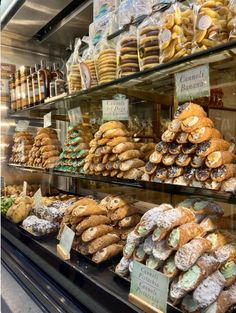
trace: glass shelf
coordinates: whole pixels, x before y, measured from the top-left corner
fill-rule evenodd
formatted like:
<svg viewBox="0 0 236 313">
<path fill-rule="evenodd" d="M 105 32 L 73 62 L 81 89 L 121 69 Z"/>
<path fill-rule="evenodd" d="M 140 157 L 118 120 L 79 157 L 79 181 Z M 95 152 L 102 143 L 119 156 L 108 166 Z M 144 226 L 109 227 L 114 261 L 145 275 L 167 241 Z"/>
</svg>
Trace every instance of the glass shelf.
<svg viewBox="0 0 236 313">
<path fill-rule="evenodd" d="M 112 184 L 142 189 L 166 193 L 171 194 L 191 196 L 199 196 L 206 197 L 221 201 L 225 203 L 236 204 L 236 194 L 208 189 L 187 186 L 150 182 L 136 180 L 122 179 L 117 178 L 108 176 L 104 176 L 84 175 L 75 173 L 63 172 L 59 171 L 47 170 L 39 168 L 30 167 L 17 165 L 9 163 L 8 166 L 18 169 L 22 171 L 33 173 L 39 173 L 58 176 L 70 178 L 75 178 L 90 181 Z"/>
<path fill-rule="evenodd" d="M 88 103 L 105 99 L 111 99 L 116 93 L 121 93 L 127 96 L 154 102 L 169 106 L 172 101 L 174 86 L 174 74 L 181 71 L 200 65 L 209 64 L 213 86 L 215 80 L 218 80 L 220 73 L 224 73 L 224 83 L 231 83 L 236 81 L 236 73 L 235 69 L 236 63 L 236 41 L 228 43 L 220 45 L 210 49 L 198 52 L 180 59 L 171 61 L 153 68 L 133 74 L 129 76 L 122 78 L 84 90 L 73 94 L 46 100 L 46 102 L 32 107 L 23 109 L 15 112 L 10 110 L 8 113 L 8 118 L 40 119 L 47 113 L 51 111 L 54 119 L 68 121 L 67 113 L 70 109 L 88 104 Z M 236 111 L 236 108 L 219 108 L 222 109 Z M 229 75 L 225 75 L 227 70 Z"/>
</svg>

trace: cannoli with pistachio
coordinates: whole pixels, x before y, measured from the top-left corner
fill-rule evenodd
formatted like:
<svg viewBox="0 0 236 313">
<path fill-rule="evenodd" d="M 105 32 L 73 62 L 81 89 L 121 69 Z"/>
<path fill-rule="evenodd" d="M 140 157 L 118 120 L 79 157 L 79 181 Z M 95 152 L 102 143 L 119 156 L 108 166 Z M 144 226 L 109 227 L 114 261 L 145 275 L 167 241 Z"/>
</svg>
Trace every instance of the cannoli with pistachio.
<svg viewBox="0 0 236 313">
<path fill-rule="evenodd" d="M 147 256 L 147 255 L 144 250 L 143 248 L 144 246 L 143 242 L 142 244 L 141 244 L 134 250 L 133 255 L 133 259 L 139 262 L 143 263 L 145 260 Z"/>
<path fill-rule="evenodd" d="M 236 282 L 236 258 L 232 259 L 229 259 L 224 265 L 223 264 L 219 270 L 224 277 L 226 281 L 225 283 L 225 287 L 229 287 L 230 286 L 235 282 Z"/>
<path fill-rule="evenodd" d="M 173 279 L 178 276 L 178 275 L 180 272 L 178 268 L 176 266 L 174 260 L 174 256 L 170 256 L 167 260 L 164 266 L 163 267 L 163 273 L 168 277 L 171 279 Z"/>
<path fill-rule="evenodd" d="M 115 269 L 115 271 L 118 275 L 123 276 L 127 276 L 129 273 L 129 265 L 131 261 L 130 259 L 125 259 L 127 258 L 123 257 L 122 258 L 118 264 L 117 265 Z"/>
</svg>

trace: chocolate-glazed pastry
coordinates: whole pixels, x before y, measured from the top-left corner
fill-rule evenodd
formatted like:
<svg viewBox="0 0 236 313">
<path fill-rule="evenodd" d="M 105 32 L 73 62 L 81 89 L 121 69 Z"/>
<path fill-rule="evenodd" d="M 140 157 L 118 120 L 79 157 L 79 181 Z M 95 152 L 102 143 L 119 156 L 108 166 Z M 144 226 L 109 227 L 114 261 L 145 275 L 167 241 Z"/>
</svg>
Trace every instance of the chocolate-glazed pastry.
<svg viewBox="0 0 236 313">
<path fill-rule="evenodd" d="M 182 149 L 182 153 L 185 154 L 191 154 L 195 153 L 195 152 L 197 148 L 197 144 L 195 144 L 188 142 L 190 143 L 187 143 L 183 144 Z"/>
<path fill-rule="evenodd" d="M 171 142 L 173 143 L 170 143 L 169 148 L 169 153 L 172 154 L 176 155 L 177 154 L 181 153 L 182 145 L 175 142 Z"/>
<path fill-rule="evenodd" d="M 168 152 L 169 144 L 169 143 L 162 141 L 161 141 L 158 143 L 157 144 L 155 148 L 156 151 L 160 153 L 164 154 Z"/>
<path fill-rule="evenodd" d="M 176 140 L 179 144 L 183 144 L 188 142 L 188 140 L 189 134 L 184 132 L 179 132 L 177 135 Z"/>
<path fill-rule="evenodd" d="M 167 178 L 167 168 L 163 166 L 158 166 L 156 171 L 155 176 L 157 179 L 163 179 Z"/>
<path fill-rule="evenodd" d="M 209 168 L 205 167 L 206 168 L 200 168 L 196 169 L 195 176 L 198 181 L 202 181 L 203 182 L 205 181 L 210 177 L 211 171 Z"/>
<path fill-rule="evenodd" d="M 202 157 L 206 157 L 207 156 L 211 153 L 215 151 L 227 151 L 225 150 L 229 149 L 230 145 L 228 142 L 222 139 L 218 139 L 212 138 L 212 139 L 202 142 L 198 147 L 196 151 L 196 154 Z"/>
<path fill-rule="evenodd" d="M 227 164 L 220 166 L 220 167 L 213 170 L 212 170 L 211 174 L 211 178 L 214 180 L 212 181 L 221 182 L 225 180 L 235 176 L 236 174 L 236 165 L 234 164 Z"/>
<path fill-rule="evenodd" d="M 162 163 L 167 166 L 173 165 L 175 162 L 177 155 L 169 154 L 165 154 L 162 159 Z"/>
<path fill-rule="evenodd" d="M 180 166 L 188 166 L 190 164 L 192 157 L 186 154 L 179 154 L 176 160 L 176 164 Z"/>
<path fill-rule="evenodd" d="M 172 165 L 172 166 L 168 168 L 168 177 L 170 178 L 174 178 L 182 175 L 184 170 L 183 169 L 183 168 L 177 165 Z"/>
<path fill-rule="evenodd" d="M 153 174 L 155 171 L 157 167 L 157 165 L 153 163 L 149 162 L 145 165 L 145 172 L 148 174 Z"/>
<path fill-rule="evenodd" d="M 189 182 L 195 177 L 195 173 L 196 169 L 191 167 L 192 166 L 188 166 L 188 168 L 187 166 L 183 175 L 187 182 Z"/>
</svg>

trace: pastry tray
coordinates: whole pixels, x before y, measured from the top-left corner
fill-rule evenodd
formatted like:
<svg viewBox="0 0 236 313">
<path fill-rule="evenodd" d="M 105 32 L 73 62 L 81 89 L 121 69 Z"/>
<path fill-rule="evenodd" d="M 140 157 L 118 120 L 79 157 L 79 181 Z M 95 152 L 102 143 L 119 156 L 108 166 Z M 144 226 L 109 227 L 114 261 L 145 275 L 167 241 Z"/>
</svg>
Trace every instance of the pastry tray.
<svg viewBox="0 0 236 313">
<path fill-rule="evenodd" d="M 21 232 L 30 237 L 37 240 L 42 240 L 50 238 L 53 238 L 57 236 L 58 232 L 58 230 L 56 231 L 54 231 L 50 233 L 42 235 L 37 235 L 29 232 L 20 225 L 18 226 L 21 231 Z"/>
</svg>

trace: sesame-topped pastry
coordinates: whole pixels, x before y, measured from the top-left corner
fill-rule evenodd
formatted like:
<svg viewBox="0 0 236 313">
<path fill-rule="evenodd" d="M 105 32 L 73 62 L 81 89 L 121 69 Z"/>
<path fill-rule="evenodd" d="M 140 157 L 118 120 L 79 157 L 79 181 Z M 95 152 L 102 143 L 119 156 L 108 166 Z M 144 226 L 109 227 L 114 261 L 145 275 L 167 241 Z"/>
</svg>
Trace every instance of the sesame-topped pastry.
<svg viewBox="0 0 236 313">
<path fill-rule="evenodd" d="M 189 116 L 193 116 L 193 115 L 197 116 L 204 117 L 206 116 L 206 112 L 204 110 L 200 105 L 192 103 L 193 102 L 187 102 L 187 103 L 180 105 L 177 110 L 174 116 L 175 119 L 183 120 L 189 117 Z"/>
<path fill-rule="evenodd" d="M 184 170 L 183 168 L 177 165 L 173 165 L 169 167 L 168 170 L 168 177 L 170 178 L 174 178 L 182 175 Z"/>
<path fill-rule="evenodd" d="M 206 167 L 201 167 L 203 168 L 197 168 L 195 172 L 195 176 L 197 180 L 203 182 L 205 181 L 210 177 L 211 171 L 210 169 Z"/>
</svg>

